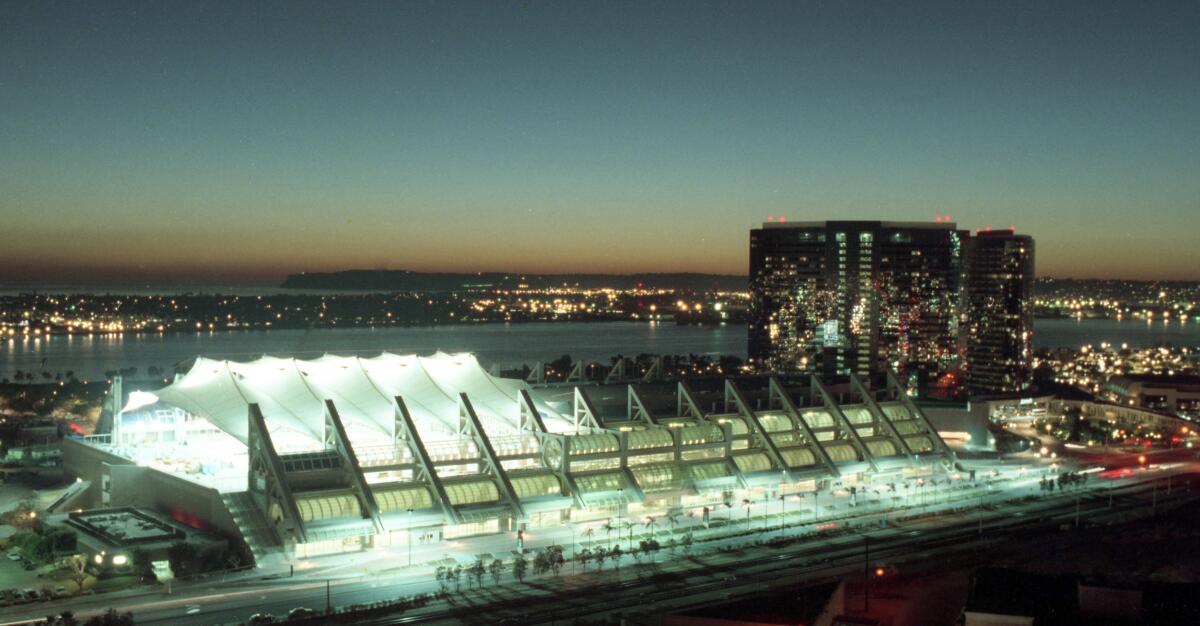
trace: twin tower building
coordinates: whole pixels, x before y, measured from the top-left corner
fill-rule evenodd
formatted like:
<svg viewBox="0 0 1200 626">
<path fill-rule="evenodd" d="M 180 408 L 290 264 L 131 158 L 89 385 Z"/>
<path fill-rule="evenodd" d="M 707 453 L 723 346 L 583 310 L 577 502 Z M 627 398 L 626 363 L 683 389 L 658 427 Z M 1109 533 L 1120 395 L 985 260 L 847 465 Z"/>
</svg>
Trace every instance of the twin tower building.
<svg viewBox="0 0 1200 626">
<path fill-rule="evenodd" d="M 893 370 L 912 394 L 954 396 L 1019 392 L 1029 386 L 1032 345 L 1032 286 L 1034 275 L 1034 243 L 1031 237 L 1008 230 L 964 231 L 948 220 L 928 223 L 872 221 L 768 222 L 750 232 L 750 308 L 748 352 L 753 365 L 778 372 L 812 372 L 827 376 L 857 375 L 870 376 Z"/>
</svg>

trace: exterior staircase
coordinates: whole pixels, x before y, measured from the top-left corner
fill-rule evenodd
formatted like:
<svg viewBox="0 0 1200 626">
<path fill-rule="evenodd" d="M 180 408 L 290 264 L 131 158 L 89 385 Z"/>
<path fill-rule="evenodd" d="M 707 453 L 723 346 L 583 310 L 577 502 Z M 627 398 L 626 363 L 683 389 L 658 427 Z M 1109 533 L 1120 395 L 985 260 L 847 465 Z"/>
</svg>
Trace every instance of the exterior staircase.
<svg viewBox="0 0 1200 626">
<path fill-rule="evenodd" d="M 257 565 L 262 566 L 268 557 L 281 551 L 282 546 L 275 531 L 266 518 L 256 505 L 250 493 L 246 491 L 240 492 L 229 492 L 222 494 L 222 498 L 228 510 L 241 531 Z"/>
</svg>

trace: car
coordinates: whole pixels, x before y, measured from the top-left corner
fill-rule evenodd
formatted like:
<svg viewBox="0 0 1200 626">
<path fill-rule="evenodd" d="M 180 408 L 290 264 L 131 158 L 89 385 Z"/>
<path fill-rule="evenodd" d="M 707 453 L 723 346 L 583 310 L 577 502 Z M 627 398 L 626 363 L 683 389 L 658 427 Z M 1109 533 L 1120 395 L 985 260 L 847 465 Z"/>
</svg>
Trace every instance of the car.
<svg viewBox="0 0 1200 626">
<path fill-rule="evenodd" d="M 188 605 L 185 610 L 185 614 L 190 615 L 194 615 L 199 613 L 202 608 L 198 605 Z"/>
<path fill-rule="evenodd" d="M 255 626 L 269 624 L 274 624 L 276 620 L 274 616 L 270 614 L 257 613 L 251 616 L 247 622 L 248 626 Z"/>
<path fill-rule="evenodd" d="M 7 558 L 12 561 L 18 561 L 22 560 L 21 555 L 17 552 L 13 551 L 8 553 Z"/>
<path fill-rule="evenodd" d="M 295 607 L 287 614 L 287 619 L 291 620 L 308 619 L 316 616 L 316 611 L 305 607 Z"/>
<path fill-rule="evenodd" d="M 23 596 L 29 601 L 34 601 L 39 599 L 38 592 L 32 589 L 26 589 L 22 591 Z"/>
</svg>

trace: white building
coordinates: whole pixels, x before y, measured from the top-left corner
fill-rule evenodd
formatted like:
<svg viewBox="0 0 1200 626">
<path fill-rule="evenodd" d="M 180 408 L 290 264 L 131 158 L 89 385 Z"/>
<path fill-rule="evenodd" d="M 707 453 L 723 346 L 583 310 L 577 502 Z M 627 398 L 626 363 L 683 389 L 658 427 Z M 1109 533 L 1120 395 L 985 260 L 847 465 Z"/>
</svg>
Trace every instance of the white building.
<svg viewBox="0 0 1200 626">
<path fill-rule="evenodd" d="M 272 550 L 302 556 L 403 545 L 419 535 L 440 540 L 626 516 L 665 515 L 749 499 L 838 487 L 891 482 L 946 471 L 954 455 L 891 376 L 886 389 L 869 390 L 854 378 L 836 394 L 815 378 L 790 388 L 774 378 L 718 379 L 612 385 L 582 384 L 537 385 L 490 375 L 471 354 L 399 355 L 386 353 L 370 358 L 327 356 L 312 360 L 266 357 L 246 363 L 198 358 L 191 370 L 160 391 L 134 391 L 115 417 L 111 433 L 66 442 L 64 464 L 70 474 L 92 483 L 92 504 L 152 506 L 243 538 L 256 557 Z M 602 416 L 597 402 L 619 416 Z"/>
</svg>

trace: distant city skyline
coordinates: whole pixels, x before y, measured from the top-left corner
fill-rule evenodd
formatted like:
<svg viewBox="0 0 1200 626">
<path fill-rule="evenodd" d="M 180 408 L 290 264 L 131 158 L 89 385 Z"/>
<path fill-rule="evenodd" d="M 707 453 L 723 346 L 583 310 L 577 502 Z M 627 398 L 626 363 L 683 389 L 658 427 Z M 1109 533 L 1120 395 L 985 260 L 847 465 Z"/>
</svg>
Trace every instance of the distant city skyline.
<svg viewBox="0 0 1200 626">
<path fill-rule="evenodd" d="M 799 3 L 680 2 L 146 3 L 0 3 L 0 265 L 0 283 L 279 283 L 289 273 L 360 268 L 548 273 L 693 272 L 747 274 L 747 232 L 774 215 L 794 220 L 930 220 L 948 214 L 964 229 L 1014 227 L 1038 239 L 1038 276 L 1200 280 L 1200 71 L 1200 4 L 1193 2 L 929 2 L 906 6 L 861 2 Z"/>
</svg>

